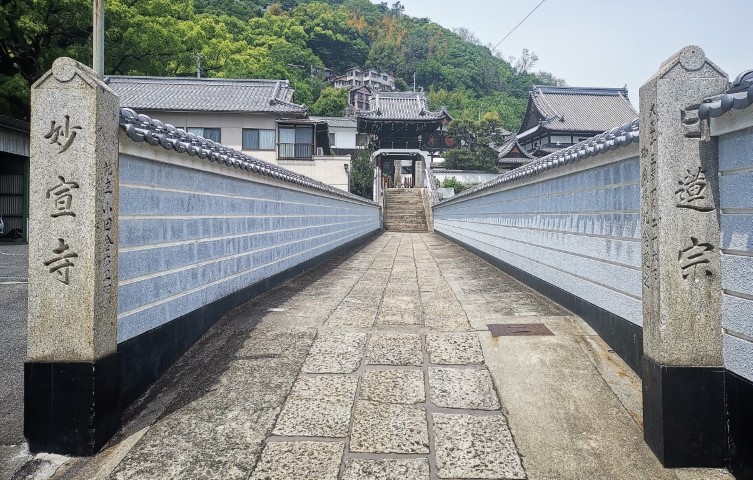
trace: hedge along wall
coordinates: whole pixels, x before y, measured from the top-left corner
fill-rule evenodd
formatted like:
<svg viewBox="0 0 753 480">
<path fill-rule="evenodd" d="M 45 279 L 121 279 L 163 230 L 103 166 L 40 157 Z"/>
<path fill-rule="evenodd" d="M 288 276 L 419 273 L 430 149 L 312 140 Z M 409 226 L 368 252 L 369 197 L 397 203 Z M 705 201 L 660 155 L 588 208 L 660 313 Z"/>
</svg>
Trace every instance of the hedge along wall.
<svg viewBox="0 0 753 480">
<path fill-rule="evenodd" d="M 585 318 L 606 341 L 637 371 L 642 352 L 642 299 L 640 209 L 640 189 L 637 121 L 613 131 L 611 136 L 601 135 L 573 147 L 559 155 L 550 155 L 514 171 L 502 175 L 495 180 L 434 206 L 434 230 L 478 253 L 509 273 L 551 297 Z M 583 153 L 587 148 L 592 149 L 588 156 Z"/>
<path fill-rule="evenodd" d="M 120 148 L 119 262 L 118 295 L 118 350 L 121 354 L 123 395 L 126 402 L 131 401 L 224 313 L 262 291 L 312 266 L 355 241 L 379 229 L 379 207 L 373 203 L 268 164 L 258 164 L 267 174 L 259 173 L 145 143 L 138 143 L 121 131 Z"/>
</svg>

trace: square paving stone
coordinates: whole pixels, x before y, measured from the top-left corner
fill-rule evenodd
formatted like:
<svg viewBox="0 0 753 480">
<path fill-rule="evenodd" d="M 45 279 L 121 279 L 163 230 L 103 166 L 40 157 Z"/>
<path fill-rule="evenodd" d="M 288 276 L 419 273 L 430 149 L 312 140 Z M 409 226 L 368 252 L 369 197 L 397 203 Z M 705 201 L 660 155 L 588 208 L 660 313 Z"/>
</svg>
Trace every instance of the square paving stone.
<svg viewBox="0 0 753 480">
<path fill-rule="evenodd" d="M 427 418 L 425 411 L 421 408 L 405 405 L 387 404 L 358 400 L 356 405 L 351 436 L 350 450 L 354 452 L 377 453 L 429 453 Z"/>
<path fill-rule="evenodd" d="M 333 327 L 338 327 L 342 326 L 360 328 L 368 328 L 373 326 L 377 313 L 379 302 L 378 300 L 363 301 L 359 300 L 351 300 L 345 299 L 337 308 L 327 321 L 327 325 Z"/>
<path fill-rule="evenodd" d="M 426 338 L 426 345 L 431 364 L 446 365 L 456 365 L 483 364 L 484 360 L 478 335 L 474 332 L 468 333 L 456 333 L 428 334 Z"/>
<path fill-rule="evenodd" d="M 385 299 L 382 303 L 377 319 L 376 323 L 380 325 L 421 325 L 420 307 L 416 299 L 407 297 L 398 299 Z"/>
<path fill-rule="evenodd" d="M 433 415 L 438 476 L 442 478 L 461 479 L 524 479 L 525 475 L 521 462 L 506 421 L 502 415 L 482 416 L 439 414 Z"/>
<path fill-rule="evenodd" d="M 354 333 L 339 333 L 323 332 L 318 335 L 304 363 L 302 372 L 307 373 L 352 373 L 358 368 L 361 362 L 366 341 L 368 334 Z"/>
<path fill-rule="evenodd" d="M 420 458 L 418 459 L 408 459 L 362 460 L 358 459 L 349 461 L 342 480 L 430 480 L 429 467 L 427 459 Z"/>
<path fill-rule="evenodd" d="M 360 399 L 384 403 L 413 404 L 424 402 L 425 400 L 423 371 L 419 370 L 367 370 L 362 374 Z"/>
<path fill-rule="evenodd" d="M 303 442 L 270 442 L 266 446 L 250 480 L 336 480 L 339 472 L 339 468 L 345 444 L 341 442 Z"/>
<path fill-rule="evenodd" d="M 430 396 L 432 403 L 439 407 L 463 409 L 496 410 L 501 408 L 493 386 L 492 378 L 486 369 L 429 368 L 429 378 Z"/>
<path fill-rule="evenodd" d="M 432 330 L 442 332 L 466 332 L 471 330 L 471 326 L 465 314 L 452 316 L 444 315 L 435 315 L 423 312 L 424 326 Z"/>
<path fill-rule="evenodd" d="M 251 333 L 248 339 L 244 342 L 242 347 L 236 353 L 236 357 L 255 358 L 267 358 L 277 356 L 287 357 L 304 356 L 312 344 L 317 331 L 313 329 L 305 329 L 294 331 L 288 329 L 280 330 L 257 330 Z"/>
<path fill-rule="evenodd" d="M 369 343 L 367 351 L 367 363 L 374 365 L 392 365 L 415 366 L 422 366 L 423 362 L 423 356 L 420 336 L 415 334 L 372 334 Z"/>
<path fill-rule="evenodd" d="M 348 433 L 351 416 L 351 412 L 357 387 L 357 378 L 353 377 L 337 375 L 326 375 L 314 377 L 299 377 L 294 386 L 282 410 L 273 432 L 275 435 L 292 436 L 329 437 L 345 437 Z"/>
</svg>

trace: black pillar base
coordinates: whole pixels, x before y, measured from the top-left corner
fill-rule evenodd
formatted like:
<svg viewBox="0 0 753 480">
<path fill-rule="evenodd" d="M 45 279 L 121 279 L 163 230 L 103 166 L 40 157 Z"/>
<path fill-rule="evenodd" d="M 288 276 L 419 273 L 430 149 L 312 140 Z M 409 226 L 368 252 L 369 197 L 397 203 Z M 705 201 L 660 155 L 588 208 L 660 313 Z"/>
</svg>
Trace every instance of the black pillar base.
<svg viewBox="0 0 753 480">
<path fill-rule="evenodd" d="M 644 439 L 664 466 L 668 468 L 689 467 L 726 467 L 726 443 L 724 387 L 724 367 L 678 367 L 661 365 L 644 355 L 642 365 L 644 428 Z"/>
<path fill-rule="evenodd" d="M 25 362 L 24 430 L 31 452 L 47 452 L 78 456 L 92 456 L 120 429 L 120 355 L 115 353 L 93 362 Z"/>
<path fill-rule="evenodd" d="M 729 438 L 729 455 L 730 459 L 728 469 L 737 479 L 753 479 L 753 382 L 731 372 L 726 371 L 726 392 L 728 412 Z"/>
</svg>

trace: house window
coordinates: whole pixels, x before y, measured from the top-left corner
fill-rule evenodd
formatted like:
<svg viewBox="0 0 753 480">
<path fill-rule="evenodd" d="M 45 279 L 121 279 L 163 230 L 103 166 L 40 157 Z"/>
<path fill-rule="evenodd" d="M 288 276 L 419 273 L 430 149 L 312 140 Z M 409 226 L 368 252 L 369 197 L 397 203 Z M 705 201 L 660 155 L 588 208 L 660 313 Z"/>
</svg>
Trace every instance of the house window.
<svg viewBox="0 0 753 480">
<path fill-rule="evenodd" d="M 336 144 L 336 138 L 335 133 L 329 133 L 329 138 L 330 146 L 335 146 Z"/>
<path fill-rule="evenodd" d="M 280 126 L 279 131 L 279 158 L 286 159 L 311 159 L 313 152 L 313 131 L 311 125 L 305 125 L 303 126 Z"/>
<path fill-rule="evenodd" d="M 274 150 L 275 144 L 275 131 L 272 129 L 242 129 L 242 150 Z"/>
<path fill-rule="evenodd" d="M 221 143 L 221 128 L 193 127 L 187 127 L 186 131 L 191 134 L 205 138 L 205 139 L 213 141 L 217 143 Z"/>
</svg>

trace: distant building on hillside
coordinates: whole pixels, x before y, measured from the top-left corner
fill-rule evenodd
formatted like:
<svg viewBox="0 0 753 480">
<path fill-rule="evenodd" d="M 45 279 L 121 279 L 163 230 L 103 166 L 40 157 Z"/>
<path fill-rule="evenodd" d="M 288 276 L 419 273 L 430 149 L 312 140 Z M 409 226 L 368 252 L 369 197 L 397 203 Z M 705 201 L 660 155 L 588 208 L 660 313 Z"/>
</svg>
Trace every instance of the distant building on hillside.
<svg viewBox="0 0 753 480">
<path fill-rule="evenodd" d="M 627 88 L 595 88 L 538 86 L 534 85 L 529 91 L 529 99 L 525 117 L 517 135 L 517 141 L 529 153 L 537 157 L 541 157 L 601 133 L 607 130 L 635 119 L 639 114 L 629 102 Z"/>
<path fill-rule="evenodd" d="M 367 111 L 371 110 L 371 102 L 373 95 L 371 90 L 367 87 L 363 86 L 354 87 L 349 90 L 348 99 L 349 106 L 348 109 L 348 114 L 353 115 L 359 112 Z"/>
<path fill-rule="evenodd" d="M 328 81 L 336 88 L 349 88 L 348 99 L 349 106 L 347 113 L 351 115 L 371 109 L 371 104 L 374 92 L 389 91 L 395 91 L 395 81 L 393 77 L 386 73 L 371 69 L 365 70 L 355 67 L 348 70 L 344 75 L 329 77 Z"/>
<path fill-rule="evenodd" d="M 343 75 L 331 77 L 328 81 L 336 88 L 349 88 L 365 86 L 374 91 L 390 91 L 395 90 L 395 81 L 392 76 L 384 72 L 380 72 L 374 69 L 362 69 L 358 67 L 354 67 L 346 71 Z"/>
</svg>

